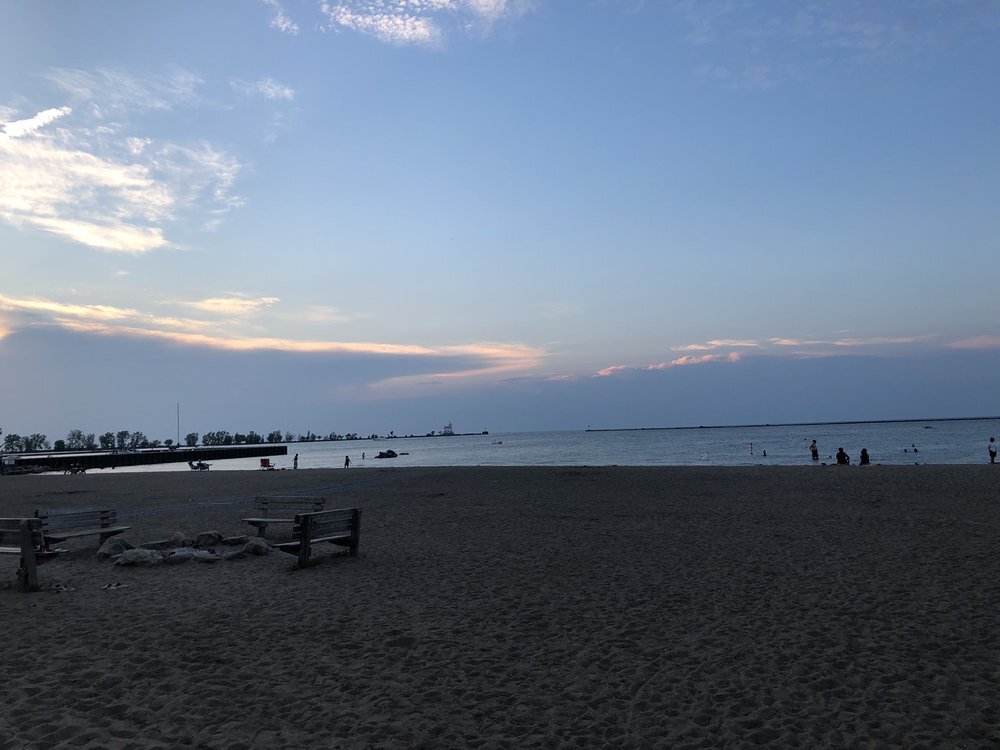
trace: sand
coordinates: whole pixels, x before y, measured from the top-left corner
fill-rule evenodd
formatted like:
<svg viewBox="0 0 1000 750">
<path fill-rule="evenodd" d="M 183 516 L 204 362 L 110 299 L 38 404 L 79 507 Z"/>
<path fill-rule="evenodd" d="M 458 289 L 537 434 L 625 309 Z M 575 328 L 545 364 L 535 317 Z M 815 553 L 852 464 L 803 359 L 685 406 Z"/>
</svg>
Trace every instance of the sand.
<svg viewBox="0 0 1000 750">
<path fill-rule="evenodd" d="M 318 564 L 298 570 L 293 556 L 280 553 L 230 562 L 131 569 L 96 560 L 95 536 L 62 544 L 71 551 L 39 569 L 42 591 L 24 595 L 13 586 L 15 557 L 0 557 L 0 623 L 6 642 L 0 703 L 0 748 L 240 748 L 820 747 L 991 748 L 1000 745 L 1000 472 L 996 467 L 808 467 L 796 468 L 472 468 L 173 473 L 0 477 L 0 516 L 30 515 L 37 507 L 115 506 L 133 543 L 209 529 L 241 535 L 252 495 L 310 491 L 328 496 L 328 507 L 362 507 L 361 556 L 349 559 L 325 545 Z"/>
</svg>

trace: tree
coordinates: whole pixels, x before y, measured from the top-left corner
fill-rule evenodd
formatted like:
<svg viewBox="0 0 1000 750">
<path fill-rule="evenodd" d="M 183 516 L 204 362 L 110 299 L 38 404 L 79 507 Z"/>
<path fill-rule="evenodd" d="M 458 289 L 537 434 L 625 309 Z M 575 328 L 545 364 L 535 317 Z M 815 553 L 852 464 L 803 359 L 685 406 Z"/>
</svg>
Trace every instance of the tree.
<svg viewBox="0 0 1000 750">
<path fill-rule="evenodd" d="M 274 430 L 269 433 L 267 439 L 267 443 L 281 443 L 283 436 L 281 430 Z"/>
<path fill-rule="evenodd" d="M 163 441 L 165 446 L 169 448 L 173 445 L 173 439 L 166 439 Z"/>
<path fill-rule="evenodd" d="M 185 445 L 189 447 L 193 447 L 197 445 L 200 437 L 198 433 L 194 432 L 188 433 L 185 437 Z"/>
<path fill-rule="evenodd" d="M 24 438 L 24 449 L 31 452 L 38 451 L 44 451 L 51 450 L 51 446 L 45 435 L 36 433 Z"/>
<path fill-rule="evenodd" d="M 111 432 L 106 432 L 99 437 L 100 447 L 103 450 L 112 450 L 115 446 L 115 435 Z"/>
<path fill-rule="evenodd" d="M 140 431 L 136 431 L 129 434 L 127 447 L 131 449 L 136 449 L 149 447 L 149 442 L 147 437 Z"/>
<path fill-rule="evenodd" d="M 116 438 L 117 442 L 116 444 L 117 448 L 122 449 L 126 448 L 131 433 L 127 430 L 123 430 L 116 433 Z"/>
<path fill-rule="evenodd" d="M 65 441 L 60 439 L 55 441 L 52 448 L 56 451 L 66 451 L 66 445 Z"/>
<path fill-rule="evenodd" d="M 90 450 L 97 447 L 94 434 L 84 434 L 81 430 L 75 429 L 68 434 L 65 442 L 69 450 Z"/>
<path fill-rule="evenodd" d="M 9 433 L 4 439 L 3 446 L 4 452 L 23 452 L 23 440 L 17 433 Z"/>
<path fill-rule="evenodd" d="M 256 445 L 263 443 L 264 441 L 263 437 L 259 434 L 252 430 L 247 433 L 246 438 L 247 444 Z"/>
<path fill-rule="evenodd" d="M 292 443 L 290 442 L 295 442 L 295 437 L 292 432 L 288 431 L 286 431 L 285 436 L 285 441 L 283 442 Z"/>
</svg>

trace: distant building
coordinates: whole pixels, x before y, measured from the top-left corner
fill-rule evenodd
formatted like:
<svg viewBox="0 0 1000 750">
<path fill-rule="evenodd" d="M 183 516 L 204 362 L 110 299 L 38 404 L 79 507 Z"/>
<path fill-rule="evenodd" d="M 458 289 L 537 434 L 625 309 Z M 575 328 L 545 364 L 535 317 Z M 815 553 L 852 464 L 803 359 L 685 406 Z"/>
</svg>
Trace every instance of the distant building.
<svg viewBox="0 0 1000 750">
<path fill-rule="evenodd" d="M 454 435 L 453 425 L 449 421 L 443 428 L 440 435 Z"/>
</svg>

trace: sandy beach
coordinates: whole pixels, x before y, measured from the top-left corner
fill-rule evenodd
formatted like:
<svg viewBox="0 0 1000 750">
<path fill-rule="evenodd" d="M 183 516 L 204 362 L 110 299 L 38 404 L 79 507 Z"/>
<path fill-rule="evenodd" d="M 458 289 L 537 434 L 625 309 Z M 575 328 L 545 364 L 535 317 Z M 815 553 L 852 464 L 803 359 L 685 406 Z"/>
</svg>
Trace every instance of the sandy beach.
<svg viewBox="0 0 1000 750">
<path fill-rule="evenodd" d="M 122 536 L 134 544 L 212 529 L 229 536 L 254 532 L 245 522 L 254 494 L 324 494 L 328 508 L 362 507 L 360 557 L 349 558 L 324 545 L 318 564 L 296 570 L 294 557 L 280 552 L 232 561 L 137 568 L 96 560 L 96 536 L 64 542 L 67 553 L 39 568 L 42 591 L 25 595 L 15 585 L 16 556 L 0 556 L 0 625 L 7 637 L 0 716 L 0 748 L 244 748 L 817 747 L 994 748 L 1000 742 L 1000 470 L 991 466 L 831 467 L 796 468 L 472 468 L 170 473 L 0 477 L 0 516 L 32 515 L 36 508 L 113 507 L 132 529 Z"/>
</svg>

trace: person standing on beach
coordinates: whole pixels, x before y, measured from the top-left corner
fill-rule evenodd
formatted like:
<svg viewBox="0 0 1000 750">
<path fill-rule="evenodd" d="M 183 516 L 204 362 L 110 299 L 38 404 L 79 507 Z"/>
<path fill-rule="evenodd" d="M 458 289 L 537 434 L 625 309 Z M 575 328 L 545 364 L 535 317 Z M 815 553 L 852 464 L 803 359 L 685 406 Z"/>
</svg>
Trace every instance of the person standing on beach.
<svg viewBox="0 0 1000 750">
<path fill-rule="evenodd" d="M 349 468 L 351 461 L 349 457 L 350 456 L 345 456 L 344 468 Z"/>
<path fill-rule="evenodd" d="M 298 467 L 298 454 L 296 453 L 293 459 L 293 469 L 297 469 Z"/>
<path fill-rule="evenodd" d="M 819 453 L 817 443 L 815 438 L 810 445 L 810 449 L 812 460 L 816 461 L 819 460 Z"/>
<path fill-rule="evenodd" d="M 991 436 L 988 443 L 988 453 L 990 460 L 991 465 L 996 462 L 997 452 L 997 445 L 995 441 L 995 438 Z"/>
</svg>

